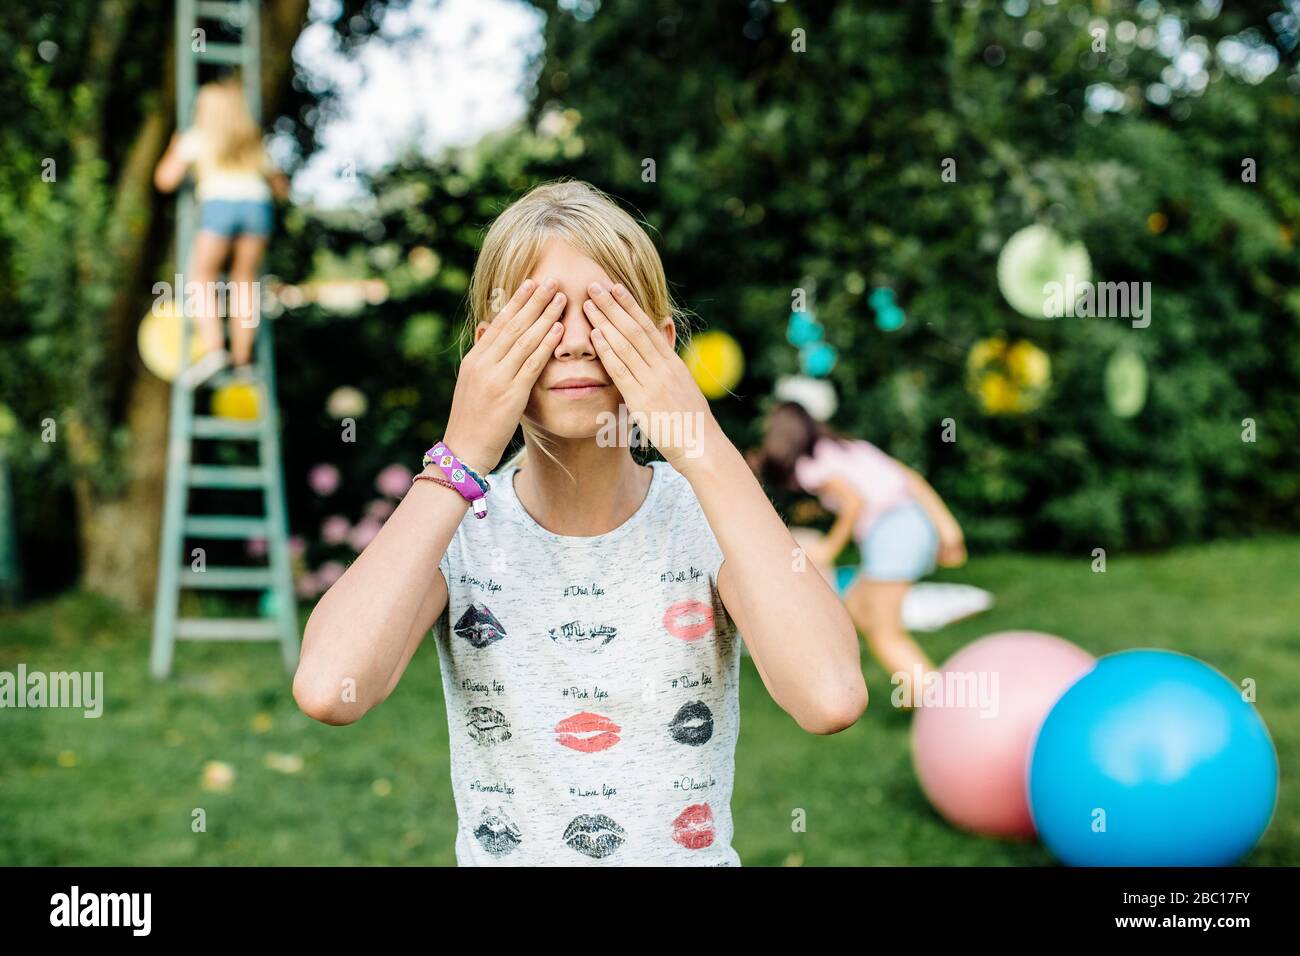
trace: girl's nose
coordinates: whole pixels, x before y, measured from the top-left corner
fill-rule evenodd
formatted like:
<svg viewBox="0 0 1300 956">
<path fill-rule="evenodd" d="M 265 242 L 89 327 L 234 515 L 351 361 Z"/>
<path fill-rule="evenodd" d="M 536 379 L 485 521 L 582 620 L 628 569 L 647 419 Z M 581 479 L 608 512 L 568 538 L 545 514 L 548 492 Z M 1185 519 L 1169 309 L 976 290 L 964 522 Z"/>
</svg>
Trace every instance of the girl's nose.
<svg viewBox="0 0 1300 956">
<path fill-rule="evenodd" d="M 592 358 L 597 355 L 590 337 L 592 327 L 582 308 L 583 296 L 579 297 L 569 296 L 561 319 L 564 329 L 561 339 L 556 351 L 556 356 Z"/>
</svg>

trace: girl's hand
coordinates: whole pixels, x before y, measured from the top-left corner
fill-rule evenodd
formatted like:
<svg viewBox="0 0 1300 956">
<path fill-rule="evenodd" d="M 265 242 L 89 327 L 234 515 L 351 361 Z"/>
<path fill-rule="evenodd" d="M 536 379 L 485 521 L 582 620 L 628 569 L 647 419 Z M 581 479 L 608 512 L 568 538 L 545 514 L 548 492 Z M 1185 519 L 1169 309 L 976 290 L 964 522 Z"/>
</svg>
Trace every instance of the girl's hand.
<svg viewBox="0 0 1300 956">
<path fill-rule="evenodd" d="M 676 351 L 668 345 L 663 334 L 623 285 L 617 283 L 611 292 L 595 282 L 588 287 L 590 297 L 582 306 L 593 327 L 592 340 L 601 362 L 619 390 L 630 417 L 670 464 L 679 471 L 691 460 L 703 456 L 703 444 L 715 436 L 708 430 L 713 421 L 707 400 Z"/>
<path fill-rule="evenodd" d="M 838 552 L 833 552 L 823 544 L 819 543 L 805 548 L 804 553 L 805 557 L 816 567 L 827 572 L 833 571 L 835 561 L 838 556 Z"/>
<path fill-rule="evenodd" d="M 553 278 L 539 284 L 526 279 L 460 363 L 444 440 L 456 456 L 484 476 L 498 464 L 519 423 L 533 387 L 560 340 L 563 328 L 560 322 L 566 298 Z"/>
<path fill-rule="evenodd" d="M 962 532 L 959 526 L 954 521 L 940 529 L 939 548 L 936 562 L 942 567 L 956 567 L 965 563 L 967 559 L 967 553 Z"/>
</svg>

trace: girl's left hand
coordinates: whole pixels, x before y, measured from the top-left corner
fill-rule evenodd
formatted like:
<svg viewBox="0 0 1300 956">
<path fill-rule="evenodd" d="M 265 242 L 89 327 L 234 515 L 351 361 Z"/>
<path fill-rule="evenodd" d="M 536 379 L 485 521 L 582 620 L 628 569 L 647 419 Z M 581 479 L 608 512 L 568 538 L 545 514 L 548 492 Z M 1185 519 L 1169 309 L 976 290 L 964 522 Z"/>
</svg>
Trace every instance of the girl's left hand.
<svg viewBox="0 0 1300 956">
<path fill-rule="evenodd" d="M 707 401 L 683 361 L 625 287 L 617 283 L 611 291 L 594 282 L 588 288 L 589 297 L 582 306 L 593 328 L 592 341 L 603 365 L 620 392 L 630 418 L 673 467 L 680 471 L 689 461 L 703 456 L 705 441 L 714 441 L 720 435 Z"/>
</svg>

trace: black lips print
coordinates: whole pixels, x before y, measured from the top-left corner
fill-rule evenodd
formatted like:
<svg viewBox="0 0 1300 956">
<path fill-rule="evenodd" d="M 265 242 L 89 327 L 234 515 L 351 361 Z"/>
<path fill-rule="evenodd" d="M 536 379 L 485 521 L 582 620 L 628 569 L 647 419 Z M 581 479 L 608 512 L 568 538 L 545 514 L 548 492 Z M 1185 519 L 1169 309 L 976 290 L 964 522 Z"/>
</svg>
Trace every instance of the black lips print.
<svg viewBox="0 0 1300 956">
<path fill-rule="evenodd" d="M 549 637 L 559 646 L 591 652 L 598 651 L 617 637 L 617 628 L 611 625 L 590 625 L 585 627 L 577 621 L 571 621 L 556 627 L 548 629 Z"/>
<path fill-rule="evenodd" d="M 714 727 L 713 717 L 709 708 L 702 701 L 693 701 L 682 706 L 669 724 L 669 733 L 676 742 L 692 746 L 701 746 L 711 738 Z"/>
<path fill-rule="evenodd" d="M 574 818 L 567 826 L 563 838 L 564 842 L 573 849 L 591 858 L 600 859 L 608 856 L 616 851 L 626 840 L 626 832 L 610 818 L 602 814 L 583 814 Z"/>
<path fill-rule="evenodd" d="M 505 629 L 486 606 L 481 604 L 472 604 L 464 613 L 454 626 L 455 634 L 467 640 L 474 648 L 482 648 L 503 639 L 507 636 Z"/>
<path fill-rule="evenodd" d="M 466 710 L 466 725 L 469 736 L 482 746 L 489 747 L 511 739 L 510 723 L 501 712 L 487 706 L 474 706 Z"/>
<path fill-rule="evenodd" d="M 496 807 L 488 807 L 483 809 L 478 822 L 473 832 L 475 837 L 484 850 L 495 857 L 501 857 L 513 851 L 522 841 L 521 830 L 510 818 L 503 809 Z"/>
</svg>

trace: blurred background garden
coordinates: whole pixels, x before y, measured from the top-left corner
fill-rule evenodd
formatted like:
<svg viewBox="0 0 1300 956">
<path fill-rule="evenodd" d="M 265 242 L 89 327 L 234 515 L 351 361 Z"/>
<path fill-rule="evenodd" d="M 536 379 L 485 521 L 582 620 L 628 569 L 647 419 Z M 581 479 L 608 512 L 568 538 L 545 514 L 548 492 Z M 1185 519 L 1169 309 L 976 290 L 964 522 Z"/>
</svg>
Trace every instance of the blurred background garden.
<svg viewBox="0 0 1300 956">
<path fill-rule="evenodd" d="M 990 631 L 1029 628 L 1063 636 L 1096 655 L 1138 646 L 1183 650 L 1238 681 L 1252 678 L 1284 772 L 1274 823 L 1248 863 L 1300 863 L 1300 801 L 1285 784 L 1300 742 L 1300 262 L 1300 3 L 1025 0 L 907 3 L 632 0 L 266 0 L 262 14 L 262 98 L 268 149 L 294 180 L 267 255 L 267 314 L 276 343 L 284 472 L 301 618 L 383 524 L 448 415 L 475 251 L 492 216 L 538 181 L 583 178 L 614 195 L 650 225 L 675 295 L 693 313 L 694 357 L 732 384 L 712 396 L 714 413 L 738 447 L 750 448 L 781 389 L 800 389 L 841 430 L 874 442 L 928 477 L 964 526 L 971 561 L 938 577 L 991 590 L 993 610 L 921 638 L 937 660 Z M 273 648 L 254 645 L 181 646 L 170 681 L 151 682 L 147 668 L 165 484 L 169 385 L 141 359 L 141 328 L 158 282 L 173 276 L 174 200 L 155 191 L 151 175 L 176 123 L 171 6 L 135 0 L 39 0 L 0 12 L 0 587 L 0 669 L 103 671 L 106 713 L 0 712 L 0 863 L 451 863 L 454 821 L 436 654 L 424 646 L 392 699 L 354 727 L 323 728 L 299 713 Z M 744 660 L 734 844 L 746 864 L 1047 864 L 1043 848 L 961 835 L 934 814 L 909 767 L 908 716 L 888 707 L 889 679 L 864 655 L 873 706 L 852 730 L 828 739 L 806 736 L 769 700 L 750 661 Z M 1035 315 L 1034 290 L 1070 269 L 1106 282 L 1149 283 L 1148 320 Z M 830 517 L 808 501 L 772 493 L 790 523 L 826 527 Z M 792 301 L 821 348 L 792 340 Z M 209 808 L 209 833 L 191 833 L 190 811 Z M 808 833 L 790 832 L 794 806 L 809 809 Z M 237 392 L 214 415 L 246 416 Z"/>
</svg>

